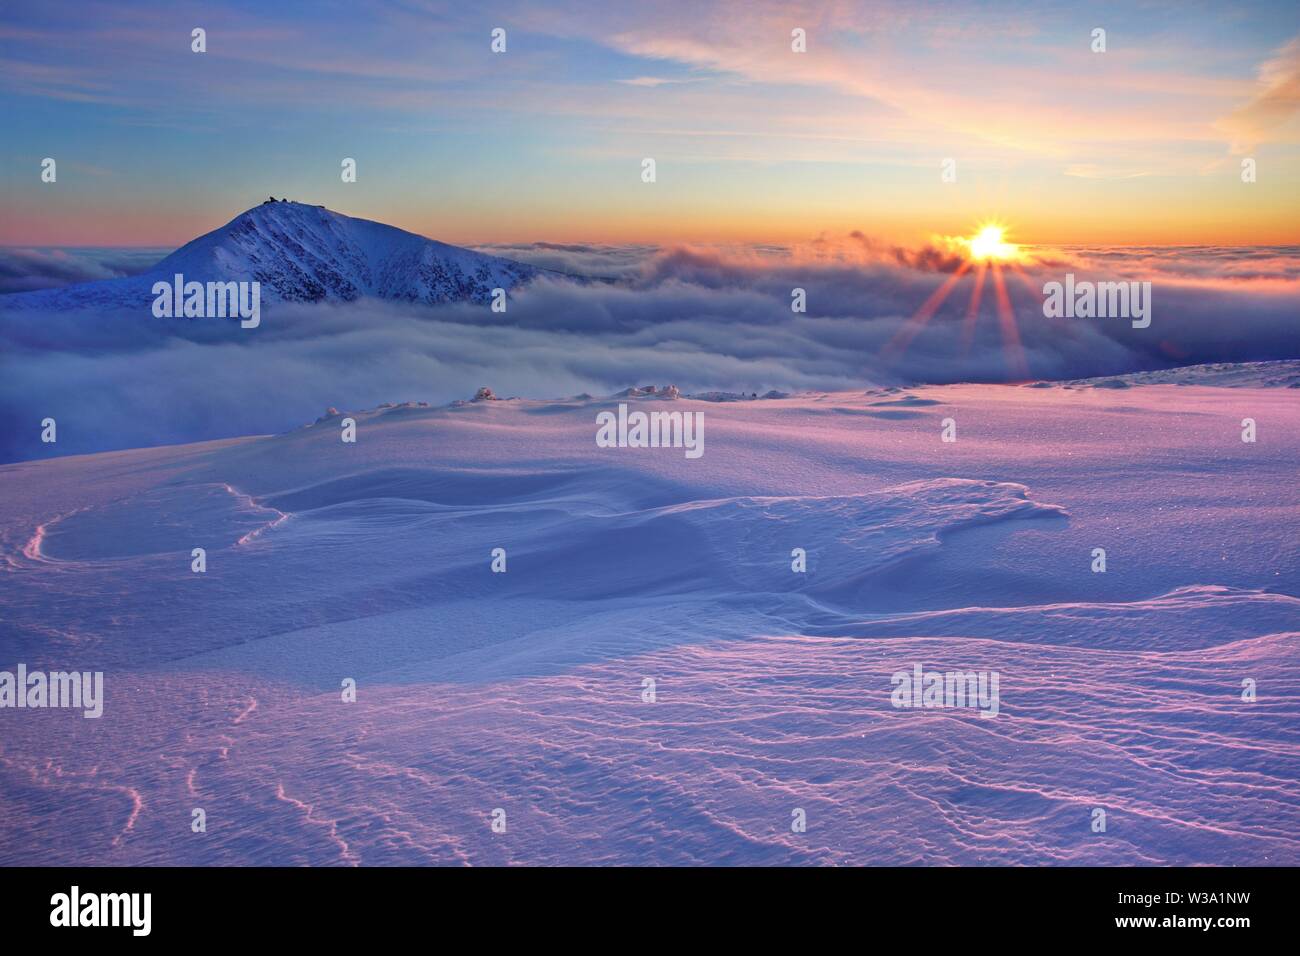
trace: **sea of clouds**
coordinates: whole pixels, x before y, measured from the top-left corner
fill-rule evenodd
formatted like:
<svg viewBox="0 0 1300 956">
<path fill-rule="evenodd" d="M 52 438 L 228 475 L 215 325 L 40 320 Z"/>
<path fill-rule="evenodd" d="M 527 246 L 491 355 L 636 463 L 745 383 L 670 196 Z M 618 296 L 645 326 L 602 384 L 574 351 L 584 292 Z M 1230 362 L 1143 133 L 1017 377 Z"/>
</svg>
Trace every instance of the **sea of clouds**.
<svg viewBox="0 0 1300 956">
<path fill-rule="evenodd" d="M 166 256 L 172 250 L 143 248 L 107 248 L 87 247 L 66 249 L 45 247 L 0 247 L 0 294 L 58 287 L 78 283 L 125 277 L 145 270 Z"/>
<path fill-rule="evenodd" d="M 154 319 L 148 301 L 129 313 L 6 313 L 0 296 L 0 411 L 9 427 L 0 432 L 0 461 L 283 431 L 311 421 L 328 406 L 354 410 L 393 400 L 444 403 L 489 384 L 498 395 L 540 398 L 609 393 L 635 383 L 674 383 L 685 392 L 719 390 L 747 392 L 856 389 L 871 384 L 1013 380 L 1074 378 L 1201 363 L 1300 357 L 1300 248 L 1211 248 L 1035 249 L 1021 265 L 1003 270 L 1019 348 L 998 318 L 996 288 L 987 280 L 976 320 L 967 321 L 975 270 L 968 271 L 929 320 L 900 339 L 900 332 L 961 264 L 961 249 L 941 239 L 913 249 L 890 245 L 856 233 L 795 246 L 671 247 L 534 244 L 490 247 L 483 250 L 593 279 L 581 283 L 546 277 L 514 293 L 504 314 L 475 304 L 432 306 L 371 300 L 343 303 L 265 305 L 261 327 L 247 331 L 229 319 Z M 162 255 L 138 250 L 7 250 L 0 250 L 3 289 L 22 290 L 144 270 Z M 1041 286 L 1068 274 L 1094 281 L 1126 279 L 1152 281 L 1151 327 L 1137 330 L 1125 319 L 1046 319 Z M 50 416 L 60 424 L 57 445 L 39 443 L 40 422 Z M 791 312 L 793 288 L 806 289 L 807 313 Z"/>
</svg>

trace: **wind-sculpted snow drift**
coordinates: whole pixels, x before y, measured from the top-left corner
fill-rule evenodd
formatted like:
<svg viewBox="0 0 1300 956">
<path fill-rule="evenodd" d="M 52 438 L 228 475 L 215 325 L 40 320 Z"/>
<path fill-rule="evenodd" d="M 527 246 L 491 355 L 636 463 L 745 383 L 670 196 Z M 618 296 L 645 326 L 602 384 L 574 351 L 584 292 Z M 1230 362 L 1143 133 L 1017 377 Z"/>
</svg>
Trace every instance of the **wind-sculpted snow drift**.
<svg viewBox="0 0 1300 956">
<path fill-rule="evenodd" d="M 958 386 L 723 402 L 638 396 L 397 406 L 356 412 L 358 442 L 341 443 L 338 414 L 281 435 L 51 460 L 0 467 L 0 665 L 106 671 L 104 716 L 0 709 L 0 862 L 91 863 L 1300 863 L 1300 558 L 1296 546 L 1299 411 L 1289 389 L 1241 386 L 1135 386 L 1122 390 Z M 595 415 L 620 403 L 704 411 L 709 451 L 693 462 L 671 449 L 597 448 Z M 964 709 L 894 709 L 891 674 L 923 668 L 1000 673 L 1000 710 L 993 720 Z M 1239 421 L 1258 420 L 1260 441 L 1241 442 Z M 941 419 L 958 421 L 958 441 L 940 442 Z M 190 572 L 193 547 L 206 548 L 207 572 Z M 1107 548 L 1107 573 L 1091 572 L 1095 547 Z M 191 833 L 191 812 L 204 808 L 208 832 Z M 356 704 L 340 700 L 344 679 L 357 681 Z M 791 831 L 794 809 L 806 811 L 807 833 Z M 490 828 L 495 808 L 507 811 L 506 833 Z M 506 573 L 490 570 L 495 548 L 505 549 Z M 1243 679 L 1256 682 L 1258 701 L 1242 700 Z"/>
</svg>

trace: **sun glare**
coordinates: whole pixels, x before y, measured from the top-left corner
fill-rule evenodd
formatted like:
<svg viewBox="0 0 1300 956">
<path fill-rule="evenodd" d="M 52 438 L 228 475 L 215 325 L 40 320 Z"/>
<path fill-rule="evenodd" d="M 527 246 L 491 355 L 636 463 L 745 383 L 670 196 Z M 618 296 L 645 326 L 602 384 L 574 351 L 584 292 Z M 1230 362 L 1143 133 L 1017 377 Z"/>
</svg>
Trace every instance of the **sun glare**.
<svg viewBox="0 0 1300 956">
<path fill-rule="evenodd" d="M 1013 274 L 1033 287 L 1021 264 L 1031 259 L 1018 245 L 1006 241 L 1006 228 L 996 222 L 985 222 L 970 237 L 950 236 L 939 237 L 946 248 L 955 252 L 964 248 L 966 256 L 930 294 L 908 321 L 901 326 L 881 352 L 887 356 L 897 356 L 906 350 L 911 342 L 925 327 L 967 275 L 972 275 L 973 281 L 961 328 L 963 353 L 971 347 L 976 334 L 986 283 L 991 287 L 994 308 L 1007 366 L 1013 380 L 1028 378 L 1028 371 L 1015 314 L 1008 289 L 1007 276 Z"/>
<path fill-rule="evenodd" d="M 1005 228 L 994 223 L 981 227 L 975 236 L 968 240 L 969 253 L 971 258 L 978 261 L 993 260 L 1004 261 L 1019 258 L 1019 247 L 1005 241 Z"/>
</svg>

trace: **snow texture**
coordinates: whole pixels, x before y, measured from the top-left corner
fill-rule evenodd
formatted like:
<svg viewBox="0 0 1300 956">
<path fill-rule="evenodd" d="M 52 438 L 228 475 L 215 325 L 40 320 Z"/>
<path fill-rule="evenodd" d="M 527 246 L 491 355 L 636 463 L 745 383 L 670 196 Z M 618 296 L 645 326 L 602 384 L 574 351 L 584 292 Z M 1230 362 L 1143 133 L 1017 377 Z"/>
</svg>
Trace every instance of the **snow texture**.
<svg viewBox="0 0 1300 956">
<path fill-rule="evenodd" d="M 1300 863 L 1300 554 L 1298 550 L 1300 407 L 1276 368 L 1231 373 L 1231 389 L 1201 384 L 1204 369 L 1122 389 L 949 386 L 663 404 L 655 393 L 558 401 L 509 400 L 355 410 L 357 443 L 343 444 L 336 414 L 284 434 L 30 462 L 0 467 L 0 667 L 104 669 L 106 706 L 98 721 L 64 710 L 0 710 L 0 863 L 100 864 L 1023 863 L 1150 865 Z M 704 412 L 707 453 L 692 461 L 674 449 L 596 448 L 595 415 L 622 401 L 636 408 Z M 1001 713 L 891 707 L 891 674 L 918 665 L 938 670 L 998 670 Z M 207 549 L 207 573 L 190 572 L 191 548 Z M 208 832 L 190 833 L 192 808 L 206 809 Z M 1239 440 L 1243 417 L 1258 421 L 1257 443 Z M 1090 571 L 1095 547 L 1107 549 L 1107 573 Z M 956 419 L 958 441 L 940 441 L 942 419 Z M 343 679 L 357 680 L 357 703 L 340 700 Z M 491 831 L 493 809 L 507 810 L 507 833 Z M 807 833 L 791 832 L 793 809 L 807 811 Z M 494 548 L 506 549 L 507 572 L 491 572 Z M 807 573 L 791 571 L 795 548 L 807 550 Z M 1258 701 L 1241 700 L 1245 678 L 1257 682 Z M 1106 833 L 1090 828 L 1095 808 L 1107 812 Z M 642 700 L 644 679 L 655 680 L 656 701 Z"/>
</svg>

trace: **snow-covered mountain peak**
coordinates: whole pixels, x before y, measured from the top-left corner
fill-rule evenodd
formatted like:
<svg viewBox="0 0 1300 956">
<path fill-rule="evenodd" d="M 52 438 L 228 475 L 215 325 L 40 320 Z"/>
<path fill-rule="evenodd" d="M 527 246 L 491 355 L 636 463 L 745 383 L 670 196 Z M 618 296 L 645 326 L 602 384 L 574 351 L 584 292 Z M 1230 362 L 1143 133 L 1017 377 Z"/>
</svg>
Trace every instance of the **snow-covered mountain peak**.
<svg viewBox="0 0 1300 956">
<path fill-rule="evenodd" d="M 142 275 L 3 297 L 0 304 L 14 308 L 96 308 L 147 307 L 153 297 L 151 290 L 156 281 L 171 282 L 177 273 L 187 281 L 259 281 L 263 302 L 349 301 L 363 297 L 430 303 L 465 301 L 488 302 L 495 288 L 512 289 L 544 271 L 533 266 L 442 243 L 381 223 L 347 216 L 316 205 L 270 199 L 247 210 L 223 226 L 189 242 Z"/>
</svg>

